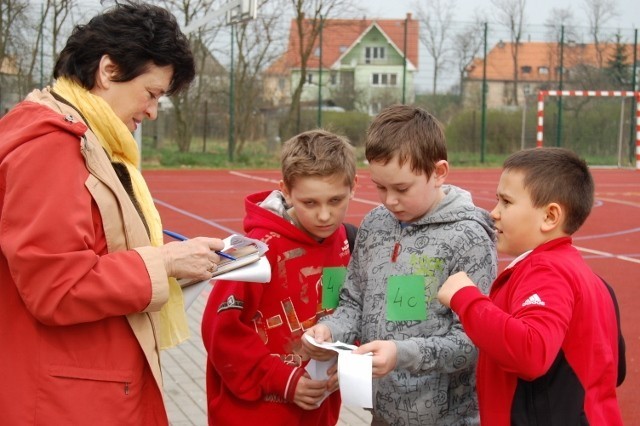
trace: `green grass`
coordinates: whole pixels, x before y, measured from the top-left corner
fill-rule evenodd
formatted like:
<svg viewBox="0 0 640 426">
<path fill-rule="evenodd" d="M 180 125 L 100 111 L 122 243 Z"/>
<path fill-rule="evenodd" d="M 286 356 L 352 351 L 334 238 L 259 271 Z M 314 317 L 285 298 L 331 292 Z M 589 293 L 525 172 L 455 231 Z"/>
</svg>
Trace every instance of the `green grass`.
<svg viewBox="0 0 640 426">
<path fill-rule="evenodd" d="M 274 147 L 269 152 L 265 142 L 251 142 L 246 144 L 242 154 L 234 153 L 233 163 L 230 161 L 227 141 L 208 141 L 204 153 L 202 140 L 193 141 L 190 152 L 179 152 L 176 145 L 166 141 L 162 148 L 154 149 L 149 141 L 143 139 L 142 158 L 142 166 L 146 169 L 156 169 L 160 168 L 173 169 L 181 168 L 242 169 L 276 169 L 280 168 L 279 157 L 279 147 Z M 507 155 L 486 154 L 482 163 L 479 153 L 453 153 L 449 152 L 449 162 L 454 167 L 500 167 Z M 363 147 L 356 147 L 356 154 L 359 166 L 364 164 L 364 156 Z"/>
<path fill-rule="evenodd" d="M 162 148 L 154 149 L 150 142 L 143 140 L 142 157 L 142 165 L 144 169 L 165 168 L 213 168 L 218 169 L 241 168 L 279 168 L 279 151 L 267 152 L 266 144 L 254 142 L 247 143 L 242 153 L 234 153 L 232 163 L 230 159 L 227 141 L 208 141 L 204 153 L 202 140 L 194 141 L 189 152 L 178 152 L 177 145 L 166 142 Z"/>
<path fill-rule="evenodd" d="M 279 156 L 279 147 L 273 147 L 269 150 L 265 142 L 247 142 L 242 153 L 234 153 L 233 162 L 230 161 L 227 141 L 208 141 L 203 153 L 202 139 L 193 141 L 190 152 L 179 152 L 176 145 L 167 141 L 162 148 L 154 149 L 149 141 L 143 140 L 142 159 L 142 166 L 146 169 L 156 169 L 160 168 L 169 169 L 190 168 L 199 169 L 280 169 Z M 508 154 L 493 154 L 486 153 L 482 162 L 480 153 L 476 152 L 449 152 L 448 156 L 449 162 L 452 167 L 500 168 Z M 601 157 L 587 156 L 586 161 L 591 165 L 605 165 L 616 166 L 617 160 L 613 157 Z M 365 165 L 363 147 L 356 147 L 356 155 L 360 166 Z"/>
</svg>

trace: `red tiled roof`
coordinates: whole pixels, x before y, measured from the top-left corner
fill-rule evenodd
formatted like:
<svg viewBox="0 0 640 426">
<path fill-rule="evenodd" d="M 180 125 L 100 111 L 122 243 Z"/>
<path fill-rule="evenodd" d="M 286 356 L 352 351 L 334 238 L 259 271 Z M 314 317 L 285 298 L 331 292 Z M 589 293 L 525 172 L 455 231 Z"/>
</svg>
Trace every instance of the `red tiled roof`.
<svg viewBox="0 0 640 426">
<path fill-rule="evenodd" d="M 330 68 L 372 25 L 376 24 L 401 53 L 404 48 L 405 19 L 327 19 L 323 21 L 322 48 L 322 68 Z M 268 73 L 283 73 L 290 69 L 300 67 L 299 42 L 296 21 L 292 19 L 290 29 L 289 45 L 286 53 L 269 68 Z M 407 60 L 417 68 L 418 64 L 418 21 L 408 15 L 407 40 Z M 318 69 L 320 57 L 312 54 L 319 45 L 319 37 L 318 37 L 306 66 L 311 69 Z M 305 28 L 310 28 L 312 21 L 307 18 L 304 23 Z"/>
<path fill-rule="evenodd" d="M 557 69 L 560 65 L 559 60 L 560 51 L 558 42 L 521 42 L 519 46 L 518 59 L 518 80 L 523 81 L 536 81 L 557 79 Z M 486 71 L 488 80 L 513 81 L 513 59 L 511 50 L 514 43 L 508 42 L 499 42 L 487 55 L 487 66 Z M 564 44 L 563 55 L 563 68 L 570 69 L 578 65 L 598 66 L 597 52 L 594 44 L 568 44 Z M 482 79 L 483 71 L 483 60 L 478 57 L 468 69 L 468 79 Z M 615 51 L 616 44 L 611 43 L 599 45 L 602 52 L 602 65 L 606 66 Z M 633 59 L 633 45 L 627 45 L 627 60 L 629 64 Z M 522 66 L 532 67 L 529 73 L 522 73 Z M 539 73 L 545 67 L 549 74 Z"/>
</svg>

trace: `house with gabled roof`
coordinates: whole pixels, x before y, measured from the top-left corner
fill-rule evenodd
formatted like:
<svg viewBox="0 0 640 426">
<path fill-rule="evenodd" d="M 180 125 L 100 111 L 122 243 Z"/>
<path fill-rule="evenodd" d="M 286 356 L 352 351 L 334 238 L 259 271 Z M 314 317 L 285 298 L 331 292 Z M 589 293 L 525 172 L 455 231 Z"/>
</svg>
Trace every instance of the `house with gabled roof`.
<svg viewBox="0 0 640 426">
<path fill-rule="evenodd" d="M 375 114 L 388 105 L 401 102 L 412 103 L 415 97 L 414 81 L 418 66 L 418 21 L 412 19 L 410 12 L 405 19 L 327 19 L 323 20 L 322 45 L 319 36 L 307 64 L 306 78 L 300 103 L 312 105 L 321 97 L 323 105 L 332 105 Z M 292 91 L 300 81 L 301 71 L 301 62 L 298 51 L 299 41 L 296 20 L 291 21 L 288 50 L 266 70 L 264 79 L 265 97 L 273 106 L 286 105 L 290 102 Z M 311 25 L 311 20 L 305 20 L 303 25 Z"/>
<path fill-rule="evenodd" d="M 560 78 L 560 42 L 521 42 L 518 47 L 518 99 L 520 104 L 528 96 L 535 96 L 538 90 L 558 89 Z M 615 43 L 602 43 L 598 45 L 570 42 L 563 45 L 562 77 L 564 89 L 609 90 L 611 87 L 582 87 L 588 81 L 585 77 L 589 69 L 608 67 L 608 62 L 615 54 L 617 46 Z M 491 49 L 486 58 L 487 105 L 490 109 L 514 104 L 514 60 L 512 54 L 513 43 L 500 41 Z M 484 64 L 482 58 L 476 58 L 467 69 L 463 82 L 465 98 L 466 105 L 478 105 L 481 94 Z M 630 65 L 633 60 L 633 44 L 624 45 L 627 56 L 627 64 Z"/>
</svg>

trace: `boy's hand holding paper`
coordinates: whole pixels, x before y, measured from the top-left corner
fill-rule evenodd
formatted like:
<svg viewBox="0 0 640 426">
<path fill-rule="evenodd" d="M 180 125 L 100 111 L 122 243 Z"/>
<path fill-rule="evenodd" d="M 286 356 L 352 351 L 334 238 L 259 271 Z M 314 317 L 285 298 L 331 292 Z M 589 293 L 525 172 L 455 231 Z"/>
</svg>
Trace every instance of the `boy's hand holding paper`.
<svg viewBox="0 0 640 426">
<path fill-rule="evenodd" d="M 352 345 L 340 342 L 327 342 L 319 343 L 310 335 L 306 334 L 302 336 L 312 345 L 337 352 L 338 372 L 338 378 L 342 401 L 346 405 L 355 407 L 372 408 L 372 357 L 368 354 L 355 354 L 351 352 L 358 348 Z M 312 378 L 318 380 L 327 380 L 328 376 L 326 372 L 336 361 L 335 357 L 327 361 L 322 361 L 310 360 L 306 368 L 307 371 Z"/>
</svg>

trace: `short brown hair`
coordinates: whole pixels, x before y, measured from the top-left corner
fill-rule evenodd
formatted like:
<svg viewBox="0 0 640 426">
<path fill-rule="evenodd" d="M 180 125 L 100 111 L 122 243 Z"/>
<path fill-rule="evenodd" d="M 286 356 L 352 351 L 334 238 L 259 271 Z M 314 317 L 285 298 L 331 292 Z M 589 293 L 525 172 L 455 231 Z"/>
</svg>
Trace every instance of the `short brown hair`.
<svg viewBox="0 0 640 426">
<path fill-rule="evenodd" d="M 287 188 L 291 189 L 297 178 L 313 176 L 323 177 L 343 174 L 345 183 L 353 189 L 356 172 L 356 163 L 354 150 L 347 138 L 321 129 L 316 129 L 299 134 L 286 141 L 283 145 L 281 153 L 281 169 L 284 183 Z"/>
<path fill-rule="evenodd" d="M 365 156 L 368 162 L 378 161 L 386 164 L 397 155 L 399 164 L 403 165 L 408 161 L 413 172 L 424 172 L 429 177 L 435 169 L 435 164 L 441 160 L 447 160 L 447 151 L 444 132 L 441 123 L 430 113 L 418 107 L 402 105 L 393 105 L 386 108 L 375 117 L 368 129 L 365 145 Z"/>
<path fill-rule="evenodd" d="M 590 213 L 594 202 L 595 185 L 587 163 L 573 152 L 565 148 L 549 147 L 542 147 L 523 150 L 511 155 L 504 162 L 503 169 L 522 172 L 524 176 L 523 185 L 530 195 L 533 207 L 542 207 L 554 202 L 562 206 L 566 211 L 566 219 L 562 229 L 568 234 L 572 234 L 580 228 Z"/>
<path fill-rule="evenodd" d="M 161 67 L 172 66 L 172 78 L 166 95 L 184 92 L 195 77 L 195 64 L 188 37 L 182 32 L 174 15 L 164 8 L 147 3 L 130 0 L 116 3 L 113 7 L 102 12 L 94 17 L 86 24 L 77 25 L 73 30 L 55 65 L 53 74 L 54 78 L 67 77 L 88 90 L 93 89 L 96 83 L 95 76 L 102 56 L 107 55 L 117 66 L 117 74 L 113 76 L 112 81 L 121 82 L 130 81 L 148 71 L 151 64 Z"/>
</svg>

